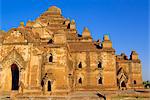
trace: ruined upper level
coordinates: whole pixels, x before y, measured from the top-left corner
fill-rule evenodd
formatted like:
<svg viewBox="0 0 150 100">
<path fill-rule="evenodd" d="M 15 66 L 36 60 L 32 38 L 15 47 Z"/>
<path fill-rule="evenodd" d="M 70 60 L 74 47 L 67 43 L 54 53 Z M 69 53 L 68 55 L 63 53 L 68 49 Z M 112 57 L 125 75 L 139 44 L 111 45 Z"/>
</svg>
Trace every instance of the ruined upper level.
<svg viewBox="0 0 150 100">
<path fill-rule="evenodd" d="M 136 51 L 131 51 L 130 57 L 129 57 L 124 53 L 119 54 L 121 55 L 116 55 L 116 62 L 121 63 L 130 63 L 132 60 L 132 62 L 136 62 L 140 63 L 141 62 Z"/>
<path fill-rule="evenodd" d="M 101 40 L 94 41 L 92 38 L 90 30 L 86 27 L 84 28 L 82 33 L 81 35 L 77 32 L 76 25 L 75 21 L 64 17 L 63 18 L 61 9 L 55 6 L 51 6 L 48 10 L 43 13 L 37 18 L 33 21 L 28 20 L 25 26 L 24 22 L 20 22 L 20 24 L 17 28 L 13 28 L 11 29 L 7 32 L 0 32 L 3 34 L 0 34 L 1 41 L 0 42 L 2 44 L 13 44 L 13 43 L 17 44 L 21 43 L 26 44 L 30 43 L 42 45 L 49 45 L 49 44 L 53 45 L 57 44 L 61 45 L 66 44 L 69 46 L 70 51 L 99 51 L 103 49 L 108 49 L 106 50 L 114 51 L 114 49 L 112 47 L 112 43 L 108 35 L 105 35 L 102 42 Z"/>
</svg>

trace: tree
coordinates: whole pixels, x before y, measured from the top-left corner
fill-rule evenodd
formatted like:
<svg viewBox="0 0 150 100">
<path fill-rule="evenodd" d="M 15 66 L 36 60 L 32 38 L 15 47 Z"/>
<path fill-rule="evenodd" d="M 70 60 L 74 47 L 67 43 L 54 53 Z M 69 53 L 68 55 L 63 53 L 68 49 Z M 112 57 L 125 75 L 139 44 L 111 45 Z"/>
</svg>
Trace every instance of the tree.
<svg viewBox="0 0 150 100">
<path fill-rule="evenodd" d="M 146 81 L 144 81 L 143 84 L 145 88 L 150 88 L 150 81 L 148 80 Z"/>
</svg>

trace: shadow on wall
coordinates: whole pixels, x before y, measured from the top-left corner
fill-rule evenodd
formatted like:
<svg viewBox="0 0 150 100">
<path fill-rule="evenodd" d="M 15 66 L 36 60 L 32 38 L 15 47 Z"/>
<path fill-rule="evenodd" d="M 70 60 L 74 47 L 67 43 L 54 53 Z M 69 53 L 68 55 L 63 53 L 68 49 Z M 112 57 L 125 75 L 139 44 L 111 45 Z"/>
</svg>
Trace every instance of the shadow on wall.
<svg viewBox="0 0 150 100">
<path fill-rule="evenodd" d="M 105 100 L 106 100 L 106 99 L 105 95 L 103 95 L 99 93 L 95 94 L 100 98 L 103 98 Z"/>
</svg>

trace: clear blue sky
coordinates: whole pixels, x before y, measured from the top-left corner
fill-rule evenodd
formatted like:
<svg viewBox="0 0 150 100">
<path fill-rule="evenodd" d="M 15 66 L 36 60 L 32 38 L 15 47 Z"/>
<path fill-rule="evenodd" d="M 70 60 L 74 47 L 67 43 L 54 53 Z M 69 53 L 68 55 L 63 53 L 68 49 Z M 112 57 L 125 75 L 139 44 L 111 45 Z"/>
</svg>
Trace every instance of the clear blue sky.
<svg viewBox="0 0 150 100">
<path fill-rule="evenodd" d="M 113 43 L 113 46 L 116 50 L 116 54 L 120 54 L 121 52 L 125 52 L 129 57 L 131 50 L 135 50 L 138 52 L 139 56 L 142 61 L 142 65 L 143 79 L 146 80 L 150 80 L 150 63 L 147 61 L 150 61 L 148 58 L 150 55 L 148 52 L 149 39 L 148 26 L 148 0 L 0 0 L 0 29 L 7 31 L 11 28 L 13 27 L 17 27 L 18 26 L 20 21 L 24 21 L 26 24 L 27 20 L 33 20 L 36 18 L 45 11 L 51 6 L 53 5 L 57 6 L 62 9 L 63 16 L 67 17 L 71 19 L 75 19 L 77 26 L 78 32 L 81 33 L 84 27 L 88 27 L 91 32 L 94 39 L 97 40 L 98 38 L 102 39 L 103 35 L 108 33 Z"/>
</svg>

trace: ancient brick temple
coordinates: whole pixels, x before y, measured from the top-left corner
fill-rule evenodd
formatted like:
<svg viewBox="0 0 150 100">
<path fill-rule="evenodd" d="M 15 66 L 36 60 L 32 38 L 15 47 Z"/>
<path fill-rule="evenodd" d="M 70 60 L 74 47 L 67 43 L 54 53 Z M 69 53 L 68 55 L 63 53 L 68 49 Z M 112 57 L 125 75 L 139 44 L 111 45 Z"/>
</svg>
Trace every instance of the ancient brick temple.
<svg viewBox="0 0 150 100">
<path fill-rule="evenodd" d="M 75 21 L 67 19 L 62 16 L 61 9 L 53 6 L 46 11 L 42 14 L 34 21 L 28 21 L 25 26 L 23 22 L 21 22 L 19 27 L 10 29 L 8 32 L 1 31 L 0 36 L 0 93 L 8 92 L 8 94 L 14 92 L 25 94 L 28 93 L 43 93 L 44 95 L 65 94 L 75 91 L 93 91 L 116 90 L 121 90 L 137 88 L 142 88 L 142 81 L 141 62 L 138 57 L 137 51 L 132 51 L 129 59 L 123 52 L 120 56 L 115 54 L 115 50 L 112 46 L 112 43 L 108 35 L 104 35 L 104 37 L 102 41 L 99 40 L 95 41 L 92 39 L 90 31 L 86 28 L 83 29 L 82 35 L 79 35 L 77 31 Z"/>
</svg>

